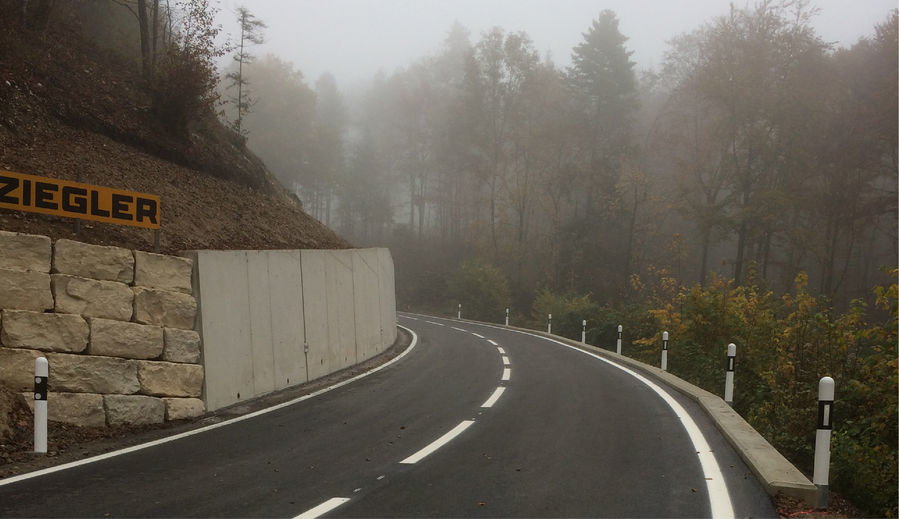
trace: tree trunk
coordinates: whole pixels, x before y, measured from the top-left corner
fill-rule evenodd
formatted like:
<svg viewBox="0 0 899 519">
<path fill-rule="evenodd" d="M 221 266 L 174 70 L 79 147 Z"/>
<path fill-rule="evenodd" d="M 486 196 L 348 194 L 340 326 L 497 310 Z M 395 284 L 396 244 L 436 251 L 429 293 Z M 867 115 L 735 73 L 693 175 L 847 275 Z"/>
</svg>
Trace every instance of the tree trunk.
<svg viewBox="0 0 899 519">
<path fill-rule="evenodd" d="M 151 55 L 149 68 L 150 68 L 149 74 L 151 78 L 155 76 L 155 68 L 157 56 L 159 29 L 159 0 L 153 0 L 152 13 Z"/>
<path fill-rule="evenodd" d="M 137 0 L 138 17 L 140 36 L 141 56 L 142 76 L 147 80 L 151 80 L 151 66 L 150 43 L 149 25 L 146 0 Z"/>
<path fill-rule="evenodd" d="M 237 114 L 236 127 L 238 135 L 242 136 L 241 129 L 242 121 L 242 117 L 244 109 L 243 92 L 242 94 L 243 79 L 242 70 L 244 58 L 244 51 L 246 20 L 246 12 L 241 12 L 241 33 L 239 50 L 238 71 L 238 78 L 237 82 L 238 86 L 237 107 Z"/>
<path fill-rule="evenodd" d="M 738 236 L 737 251 L 734 270 L 734 279 L 736 284 L 740 285 L 742 282 L 744 266 L 744 258 L 747 238 L 748 225 L 745 216 L 741 221 Z"/>
</svg>

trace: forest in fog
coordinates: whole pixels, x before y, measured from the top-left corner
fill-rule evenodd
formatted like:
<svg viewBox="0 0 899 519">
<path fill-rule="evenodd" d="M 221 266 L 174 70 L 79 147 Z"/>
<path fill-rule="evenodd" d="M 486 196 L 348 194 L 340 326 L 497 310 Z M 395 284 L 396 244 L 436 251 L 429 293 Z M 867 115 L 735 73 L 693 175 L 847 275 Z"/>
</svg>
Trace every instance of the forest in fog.
<svg viewBox="0 0 899 519">
<path fill-rule="evenodd" d="M 897 251 L 897 142 L 897 12 L 889 12 L 865 37 L 845 48 L 824 42 L 811 25 L 814 13 L 805 2 L 763 1 L 714 19 L 670 41 L 664 62 L 654 70 L 637 69 L 615 13 L 607 10 L 584 22 L 583 36 L 565 68 L 538 52 L 527 33 L 499 27 L 474 35 L 458 22 L 448 29 L 442 48 L 390 74 L 380 73 L 364 87 L 344 90 L 327 74 L 308 83 L 299 69 L 273 55 L 262 56 L 249 66 L 247 79 L 257 101 L 246 116 L 247 143 L 302 201 L 306 210 L 358 246 L 387 246 L 395 257 L 398 309 L 452 316 L 461 304 L 463 317 L 501 323 L 508 307 L 515 325 L 544 330 L 550 313 L 555 334 L 578 339 L 585 319 L 587 343 L 613 348 L 617 326 L 624 325 L 625 354 L 656 366 L 662 329 L 673 337 L 671 373 L 718 394 L 725 345 L 733 341 L 739 347 L 741 380 L 734 408 L 802 471 L 812 470 L 816 383 L 824 375 L 838 379 L 843 425 L 834 440 L 834 487 L 871 515 L 897 516 Z"/>
<path fill-rule="evenodd" d="M 884 13 L 883 22 L 850 48 L 835 48 L 822 40 L 810 25 L 814 12 L 801 2 L 763 2 L 715 19 L 669 42 L 665 60 L 656 70 L 637 70 L 615 12 L 604 11 L 585 23 L 582 41 L 572 51 L 572 66 L 562 68 L 536 50 L 527 34 L 501 28 L 473 36 L 458 22 L 449 28 L 442 48 L 391 74 L 378 74 L 367 87 L 344 93 L 330 74 L 308 81 L 294 65 L 272 55 L 258 56 L 244 71 L 255 102 L 245 117 L 248 142 L 285 185 L 297 192 L 307 211 L 358 245 L 389 246 L 397 260 L 399 301 L 404 307 L 449 310 L 456 304 L 446 297 L 446 287 L 465 262 L 501 271 L 510 291 L 507 304 L 526 313 L 539 290 L 590 295 L 601 304 L 641 297 L 638 291 L 673 279 L 686 284 L 705 283 L 714 275 L 786 292 L 800 272 L 808 272 L 810 289 L 845 307 L 852 298 L 867 297 L 872 286 L 890 279 L 881 269 L 895 265 L 897 246 L 897 27 L 895 14 Z"/>
</svg>

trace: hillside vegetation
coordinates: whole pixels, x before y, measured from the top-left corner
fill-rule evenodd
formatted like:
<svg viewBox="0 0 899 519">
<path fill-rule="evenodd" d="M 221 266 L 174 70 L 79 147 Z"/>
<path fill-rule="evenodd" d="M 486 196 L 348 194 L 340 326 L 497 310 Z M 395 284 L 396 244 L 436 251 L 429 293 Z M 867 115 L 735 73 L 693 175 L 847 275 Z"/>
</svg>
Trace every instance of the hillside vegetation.
<svg viewBox="0 0 899 519">
<path fill-rule="evenodd" d="M 85 15 L 92 2 L 33 2 L 23 18 L 20 1 L 0 0 L 0 169 L 160 195 L 162 203 L 161 251 L 173 252 L 188 249 L 346 248 L 348 243 L 304 212 L 299 202 L 279 185 L 260 159 L 246 149 L 243 140 L 216 120 L 213 103 L 202 104 L 177 124 L 158 108 L 177 106 L 173 98 L 159 103 L 160 84 L 178 79 L 171 76 L 148 81 L 133 60 L 90 39 Z M 142 229 L 84 222 L 77 237 L 71 220 L 0 209 L 0 229 L 78 239 L 82 241 L 150 250 L 153 245 L 153 232 Z M 168 94 L 192 95 L 174 83 Z"/>
</svg>

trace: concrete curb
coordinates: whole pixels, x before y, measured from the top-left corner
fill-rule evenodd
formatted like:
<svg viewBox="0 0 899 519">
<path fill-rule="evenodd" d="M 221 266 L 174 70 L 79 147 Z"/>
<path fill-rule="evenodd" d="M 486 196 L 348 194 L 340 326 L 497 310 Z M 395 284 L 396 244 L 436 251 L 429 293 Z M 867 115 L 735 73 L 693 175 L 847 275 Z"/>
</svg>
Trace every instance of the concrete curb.
<svg viewBox="0 0 899 519">
<path fill-rule="evenodd" d="M 721 398 L 689 383 L 668 372 L 607 350 L 541 331 L 462 319 L 465 321 L 518 331 L 550 338 L 615 361 L 637 370 L 677 390 L 698 403 L 758 479 L 771 497 L 781 495 L 801 499 L 808 503 L 815 503 L 817 492 L 816 486 L 779 452 Z"/>
</svg>

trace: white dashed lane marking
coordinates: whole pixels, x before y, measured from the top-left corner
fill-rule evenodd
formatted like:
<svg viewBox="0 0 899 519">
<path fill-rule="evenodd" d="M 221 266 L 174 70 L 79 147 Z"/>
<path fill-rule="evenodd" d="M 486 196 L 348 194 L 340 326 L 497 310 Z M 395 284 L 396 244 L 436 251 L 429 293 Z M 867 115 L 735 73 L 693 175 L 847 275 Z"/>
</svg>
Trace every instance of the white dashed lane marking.
<svg viewBox="0 0 899 519">
<path fill-rule="evenodd" d="M 465 420 L 448 432 L 427 446 L 400 462 L 402 464 L 413 464 L 417 463 L 440 448 L 448 443 L 463 432 L 469 427 L 474 424 L 474 420 Z"/>
<path fill-rule="evenodd" d="M 294 519 L 315 519 L 325 514 L 347 502 L 350 500 L 349 498 L 335 497 L 295 517 Z"/>
<path fill-rule="evenodd" d="M 505 391 L 505 387 L 501 387 L 496 388 L 495 392 L 480 406 L 483 408 L 489 408 L 493 406 L 499 398 Z"/>
</svg>

